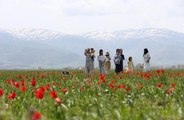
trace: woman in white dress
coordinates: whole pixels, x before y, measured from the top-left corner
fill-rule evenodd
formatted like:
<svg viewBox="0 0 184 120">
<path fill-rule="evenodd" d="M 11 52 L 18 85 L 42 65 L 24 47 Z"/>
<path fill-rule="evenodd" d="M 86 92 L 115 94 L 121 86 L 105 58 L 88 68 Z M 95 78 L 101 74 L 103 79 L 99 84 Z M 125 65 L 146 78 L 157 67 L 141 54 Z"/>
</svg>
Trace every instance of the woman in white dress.
<svg viewBox="0 0 184 120">
<path fill-rule="evenodd" d="M 145 48 L 144 51 L 143 57 L 144 61 L 143 66 L 144 71 L 150 71 L 150 60 L 151 58 L 149 52 L 147 48 Z"/>
<path fill-rule="evenodd" d="M 103 50 L 101 48 L 99 51 L 98 60 L 99 64 L 100 74 L 104 75 L 104 70 L 105 56 L 103 54 Z"/>
</svg>

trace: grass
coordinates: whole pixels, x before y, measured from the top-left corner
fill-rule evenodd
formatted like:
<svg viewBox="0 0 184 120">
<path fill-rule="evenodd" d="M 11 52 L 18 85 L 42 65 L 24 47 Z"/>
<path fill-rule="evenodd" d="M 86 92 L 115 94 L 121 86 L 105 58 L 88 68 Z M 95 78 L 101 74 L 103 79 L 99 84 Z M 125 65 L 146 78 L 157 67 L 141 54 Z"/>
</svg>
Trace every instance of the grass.
<svg viewBox="0 0 184 120">
<path fill-rule="evenodd" d="M 0 120 L 29 120 L 33 119 L 52 120 L 64 119 L 69 120 L 103 120 L 110 120 L 112 119 L 123 120 L 180 120 L 184 119 L 183 111 L 184 111 L 184 71 L 171 70 L 161 71 L 163 70 L 152 71 L 149 73 L 143 73 L 139 71 L 132 73 L 124 73 L 117 76 L 111 71 L 110 75 L 105 75 L 104 82 L 102 77 L 100 78 L 99 72 L 95 71 L 92 77 L 87 77 L 84 71 L 74 70 L 76 71 L 69 71 L 71 75 L 64 75 L 59 71 L 0 71 L 0 88 L 5 92 L 0 97 Z M 40 87 L 44 88 L 43 98 L 39 99 L 35 96 L 35 92 L 40 90 Z M 57 103 L 55 99 L 50 96 L 50 91 L 56 91 L 57 98 L 61 99 L 62 103 Z M 16 97 L 12 99 L 7 97 L 11 92 L 16 92 Z M 33 114 L 37 112 L 41 115 L 36 118 L 33 118 Z M 37 85 L 33 86 L 30 84 L 34 79 Z M 21 91 L 22 86 L 26 86 L 26 92 Z M 50 85 L 48 90 L 45 89 L 48 84 Z M 8 84 L 6 81 L 12 81 Z M 18 88 L 15 84 L 19 84 Z M 21 82 L 24 81 L 24 84 Z"/>
</svg>

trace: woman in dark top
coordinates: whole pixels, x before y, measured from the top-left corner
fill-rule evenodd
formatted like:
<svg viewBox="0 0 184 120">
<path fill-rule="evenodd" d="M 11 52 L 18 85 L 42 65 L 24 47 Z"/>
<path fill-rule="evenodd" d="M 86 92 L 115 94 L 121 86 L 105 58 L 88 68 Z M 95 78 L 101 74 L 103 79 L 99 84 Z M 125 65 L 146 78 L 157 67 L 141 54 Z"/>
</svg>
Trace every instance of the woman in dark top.
<svg viewBox="0 0 184 120">
<path fill-rule="evenodd" d="M 120 49 L 120 54 L 121 58 L 120 63 L 120 68 L 123 73 L 123 62 L 125 59 L 123 52 L 123 51 L 124 50 Z"/>
<path fill-rule="evenodd" d="M 122 69 L 121 68 L 121 60 L 120 49 L 116 49 L 116 55 L 114 56 L 115 70 L 116 74 L 119 74 L 120 73 Z"/>
</svg>

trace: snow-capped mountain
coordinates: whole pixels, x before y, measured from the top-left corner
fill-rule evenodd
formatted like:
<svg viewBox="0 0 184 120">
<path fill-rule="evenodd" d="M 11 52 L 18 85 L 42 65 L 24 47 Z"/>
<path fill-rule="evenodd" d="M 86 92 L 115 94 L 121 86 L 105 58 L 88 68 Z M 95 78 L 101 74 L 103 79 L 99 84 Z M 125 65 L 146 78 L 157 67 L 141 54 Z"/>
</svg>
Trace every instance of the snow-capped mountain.
<svg viewBox="0 0 184 120">
<path fill-rule="evenodd" d="M 84 34 L 83 37 L 84 37 L 91 40 L 91 39 L 102 40 L 111 40 L 116 38 L 116 34 L 110 33 L 111 32 L 101 31 L 94 31 L 96 32 L 92 32 Z"/>
<path fill-rule="evenodd" d="M 11 35 L 20 39 L 27 40 L 49 40 L 50 38 L 54 39 L 58 39 L 59 37 L 67 35 L 66 33 L 62 33 L 57 31 L 53 31 L 45 29 L 25 29 L 27 28 L 21 29 L 17 29 L 17 28 L 15 29 L 3 29 L 5 30 L 1 29 L 0 31 L 1 31 L 11 34 Z"/>
<path fill-rule="evenodd" d="M 163 65 L 184 64 L 184 55 L 182 51 L 184 48 L 184 33 L 177 32 L 165 29 L 148 28 L 150 29 L 128 30 L 124 30 L 112 32 L 100 31 L 92 32 L 81 35 L 74 35 L 57 32 L 44 29 L 0 29 L 0 55 L 1 53 L 0 62 L 0 68 L 30 68 L 39 66 L 43 66 L 49 68 L 60 68 L 66 66 L 84 66 L 85 61 L 85 57 L 83 53 L 85 48 L 89 48 L 93 47 L 96 51 L 96 57 L 98 54 L 98 50 L 103 48 L 104 52 L 109 51 L 112 57 L 114 56 L 116 48 L 123 48 L 126 59 L 132 55 L 134 63 L 142 63 L 142 56 L 144 48 L 148 48 L 150 52 L 151 56 L 151 65 Z M 126 66 L 127 61 L 123 62 Z"/>
</svg>

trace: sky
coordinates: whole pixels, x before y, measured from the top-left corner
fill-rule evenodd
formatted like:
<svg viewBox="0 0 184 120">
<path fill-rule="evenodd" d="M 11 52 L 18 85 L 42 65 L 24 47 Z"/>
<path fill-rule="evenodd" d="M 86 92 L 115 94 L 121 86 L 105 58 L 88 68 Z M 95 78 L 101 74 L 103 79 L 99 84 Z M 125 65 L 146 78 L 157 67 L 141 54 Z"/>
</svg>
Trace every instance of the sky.
<svg viewBox="0 0 184 120">
<path fill-rule="evenodd" d="M 154 28 L 161 28 L 173 30 L 184 33 L 184 0 L 0 0 L 0 28 L 41 28 L 58 31 L 66 33 L 75 34 L 82 34 L 99 30 L 109 31 L 110 32 L 114 31 L 131 29 Z"/>
</svg>

